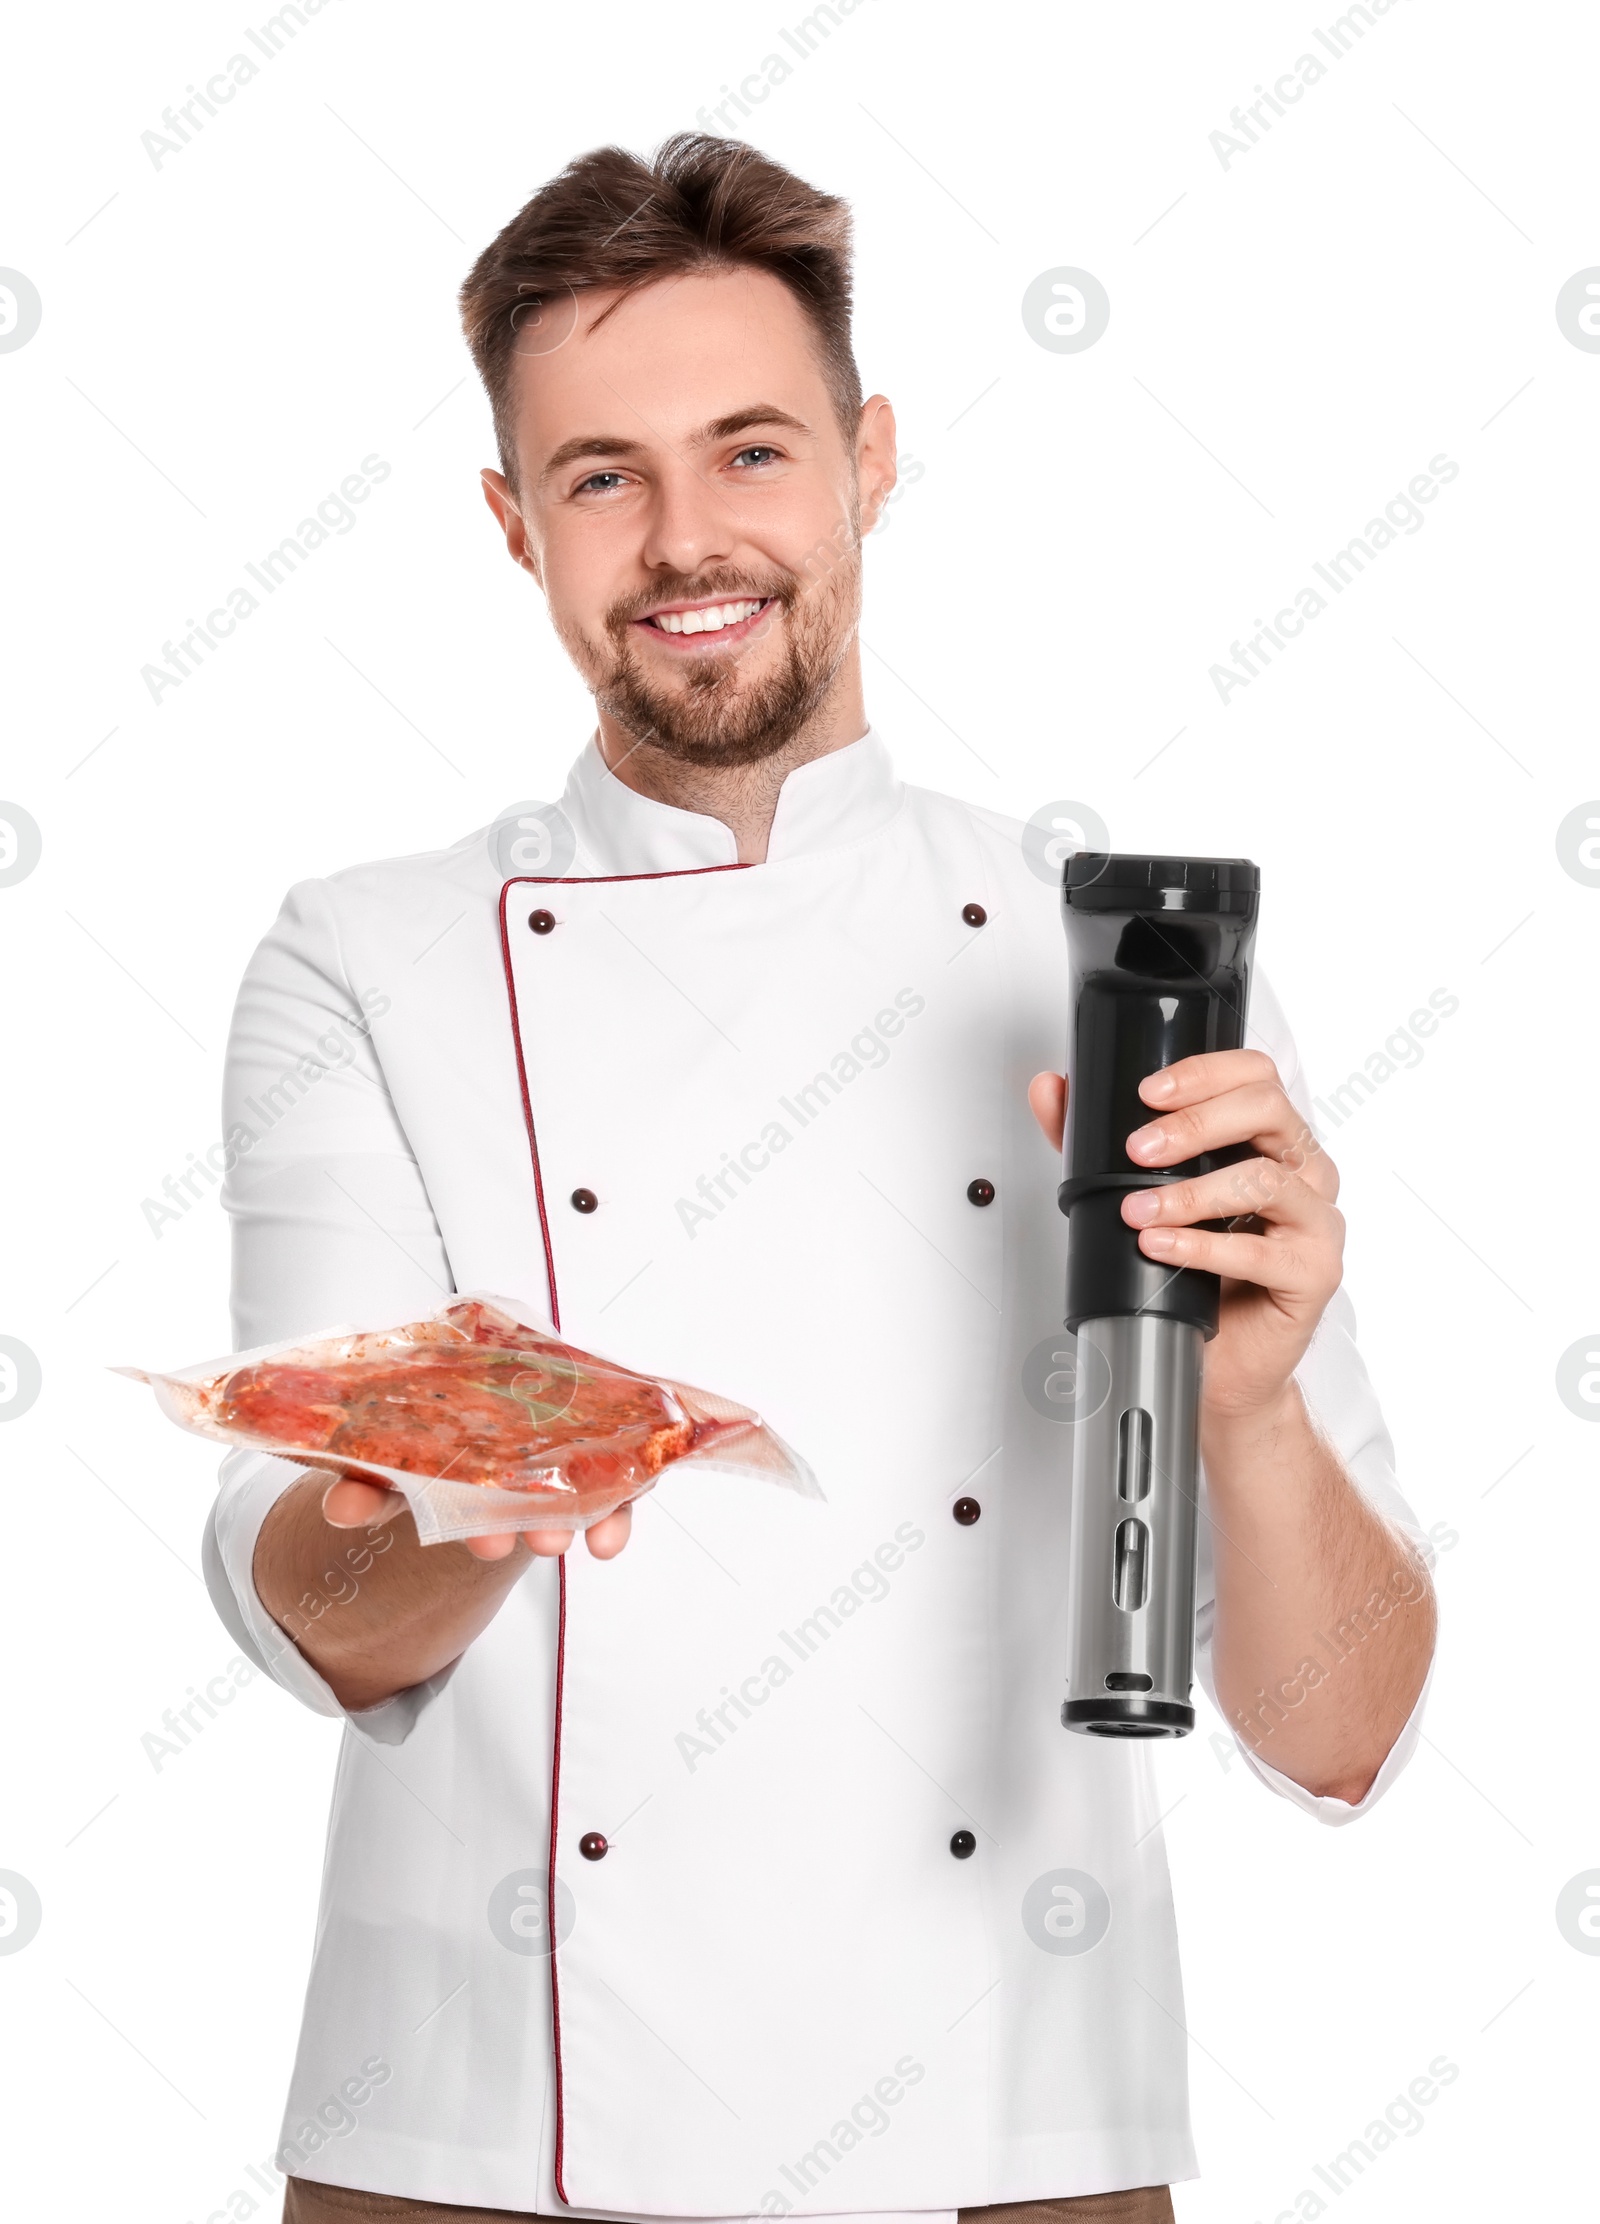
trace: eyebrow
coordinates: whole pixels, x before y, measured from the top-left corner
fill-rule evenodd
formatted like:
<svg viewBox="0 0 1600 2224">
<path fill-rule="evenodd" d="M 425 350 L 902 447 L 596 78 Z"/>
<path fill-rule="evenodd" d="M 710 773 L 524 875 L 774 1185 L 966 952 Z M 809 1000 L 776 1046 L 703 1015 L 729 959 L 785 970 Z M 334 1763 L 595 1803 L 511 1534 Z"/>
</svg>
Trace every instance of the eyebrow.
<svg viewBox="0 0 1600 2224">
<path fill-rule="evenodd" d="M 763 426 L 781 427 L 809 436 L 814 428 L 778 406 L 757 402 L 709 422 L 689 437 L 688 446 L 699 447 L 726 440 L 750 429 Z M 538 474 L 540 485 L 571 462 L 588 458 L 625 457 L 642 455 L 646 444 L 630 436 L 601 434 L 576 436 L 558 445 Z"/>
<path fill-rule="evenodd" d="M 558 445 L 540 471 L 539 483 L 543 484 L 548 478 L 571 462 L 589 457 L 624 456 L 643 453 L 643 443 L 625 436 L 594 435 L 574 437 Z"/>
<path fill-rule="evenodd" d="M 778 426 L 809 435 L 813 427 L 777 406 L 759 402 L 708 423 L 695 438 L 694 444 L 701 445 L 732 437 L 756 426 Z"/>
</svg>

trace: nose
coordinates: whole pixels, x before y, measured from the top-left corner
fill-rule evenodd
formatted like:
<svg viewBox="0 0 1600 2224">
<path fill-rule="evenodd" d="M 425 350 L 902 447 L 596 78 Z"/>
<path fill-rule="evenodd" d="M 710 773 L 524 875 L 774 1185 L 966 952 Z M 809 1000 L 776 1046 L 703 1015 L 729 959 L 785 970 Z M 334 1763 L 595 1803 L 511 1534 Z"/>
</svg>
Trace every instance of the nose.
<svg viewBox="0 0 1600 2224">
<path fill-rule="evenodd" d="M 732 502 L 714 483 L 684 459 L 673 457 L 659 476 L 650 508 L 642 557 L 648 568 L 691 576 L 713 565 L 729 561 L 738 543 L 737 520 Z"/>
</svg>

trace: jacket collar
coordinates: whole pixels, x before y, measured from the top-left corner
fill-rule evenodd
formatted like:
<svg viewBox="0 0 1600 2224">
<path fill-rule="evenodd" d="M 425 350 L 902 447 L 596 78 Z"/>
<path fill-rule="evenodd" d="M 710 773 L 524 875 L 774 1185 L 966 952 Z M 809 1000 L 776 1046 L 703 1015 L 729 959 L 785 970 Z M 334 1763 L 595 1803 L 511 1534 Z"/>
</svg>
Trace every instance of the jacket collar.
<svg viewBox="0 0 1600 2224">
<path fill-rule="evenodd" d="M 586 875 L 670 873 L 738 862 L 733 831 L 718 819 L 662 803 L 637 793 L 611 773 L 592 738 L 573 766 L 560 804 L 578 842 L 574 870 Z M 859 741 L 802 765 L 787 776 L 780 793 L 769 843 L 768 862 L 777 862 L 858 841 L 875 832 L 896 814 L 904 795 L 883 742 L 870 728 Z"/>
</svg>

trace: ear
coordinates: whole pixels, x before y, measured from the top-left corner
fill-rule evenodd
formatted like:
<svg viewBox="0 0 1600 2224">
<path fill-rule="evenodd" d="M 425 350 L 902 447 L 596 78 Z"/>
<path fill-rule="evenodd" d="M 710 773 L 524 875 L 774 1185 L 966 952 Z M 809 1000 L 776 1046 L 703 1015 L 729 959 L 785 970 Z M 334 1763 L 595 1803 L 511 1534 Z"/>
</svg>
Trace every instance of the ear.
<svg viewBox="0 0 1600 2224">
<path fill-rule="evenodd" d="M 873 395 L 863 403 L 858 426 L 856 446 L 857 475 L 860 492 L 863 538 L 872 532 L 897 481 L 897 434 L 893 407 L 883 395 Z"/>
<path fill-rule="evenodd" d="M 479 474 L 485 500 L 503 531 L 509 555 L 522 568 L 528 571 L 542 588 L 542 576 L 537 556 L 532 546 L 525 522 L 508 482 L 501 472 L 486 468 Z"/>
</svg>

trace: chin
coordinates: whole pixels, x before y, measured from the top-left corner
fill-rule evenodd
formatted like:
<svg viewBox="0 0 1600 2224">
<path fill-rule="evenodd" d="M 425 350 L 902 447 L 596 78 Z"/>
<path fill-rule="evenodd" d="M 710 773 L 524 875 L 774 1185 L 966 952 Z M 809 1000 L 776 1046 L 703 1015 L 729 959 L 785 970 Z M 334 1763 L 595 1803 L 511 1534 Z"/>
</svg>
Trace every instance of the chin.
<svg viewBox="0 0 1600 2224">
<path fill-rule="evenodd" d="M 676 714 L 666 705 L 656 705 L 654 713 L 641 715 L 642 707 L 637 702 L 602 701 L 602 707 L 636 740 L 681 763 L 705 769 L 723 769 L 759 763 L 785 750 L 806 721 L 764 716 L 758 706 L 723 706 L 709 715 L 704 705 L 693 715 Z"/>
<path fill-rule="evenodd" d="M 596 702 L 636 740 L 681 763 L 711 770 L 757 764 L 785 750 L 815 717 L 834 681 L 843 652 L 819 668 L 791 651 L 766 675 L 753 674 L 745 663 L 723 660 L 674 677 L 675 684 L 657 684 L 645 678 L 631 658 L 621 664 L 596 691 Z"/>
</svg>

